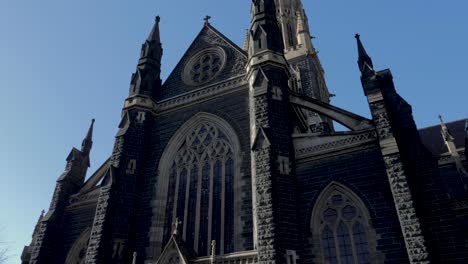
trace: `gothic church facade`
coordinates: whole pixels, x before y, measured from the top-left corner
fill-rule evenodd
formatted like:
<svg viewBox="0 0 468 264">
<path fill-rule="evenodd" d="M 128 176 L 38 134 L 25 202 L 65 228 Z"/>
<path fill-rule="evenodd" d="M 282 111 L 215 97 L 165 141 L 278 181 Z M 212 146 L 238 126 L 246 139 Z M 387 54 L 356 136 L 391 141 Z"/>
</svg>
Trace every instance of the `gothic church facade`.
<svg viewBox="0 0 468 264">
<path fill-rule="evenodd" d="M 129 95 L 125 102 L 111 157 L 85 180 L 92 143 L 94 119 L 80 150 L 73 148 L 68 157 L 64 173 L 58 178 L 49 210 L 42 214 L 34 230 L 31 244 L 25 248 L 21 258 L 24 264 L 84 263 L 183 264 L 285 263 L 290 264 L 334 263 L 465 263 L 468 259 L 468 180 L 467 165 L 468 131 L 463 120 L 419 130 L 413 121 L 411 106 L 396 92 L 390 70 L 376 71 L 357 34 L 358 62 L 364 94 L 367 98 L 371 114 L 369 119 L 331 105 L 322 67 L 312 43 L 307 17 L 300 0 L 253 0 L 251 6 L 251 26 L 242 49 L 212 26 L 207 19 L 200 32 L 165 82 L 160 80 L 162 49 L 158 17 L 148 38 L 143 45 L 136 70 L 131 79 Z M 337 122 L 350 130 L 345 132 L 335 132 L 332 122 Z"/>
</svg>

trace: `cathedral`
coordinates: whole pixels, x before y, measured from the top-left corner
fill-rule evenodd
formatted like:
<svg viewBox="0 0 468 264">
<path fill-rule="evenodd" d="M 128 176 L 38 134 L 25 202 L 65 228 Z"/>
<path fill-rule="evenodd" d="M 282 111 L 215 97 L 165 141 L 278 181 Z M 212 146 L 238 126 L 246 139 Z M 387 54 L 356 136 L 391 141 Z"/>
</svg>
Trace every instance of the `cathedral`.
<svg viewBox="0 0 468 264">
<path fill-rule="evenodd" d="M 58 177 L 49 210 L 41 215 L 33 231 L 31 244 L 24 248 L 21 258 L 22 264 L 228 264 L 279 263 L 283 264 L 468 263 L 468 121 L 444 122 L 418 131 L 413 118 L 411 105 L 400 96 L 394 85 L 391 71 L 374 69 L 372 60 L 357 34 L 357 60 L 363 92 L 372 115 L 369 119 L 332 105 L 319 58 L 311 40 L 308 19 L 300 0 L 251 0 L 251 24 L 243 47 L 239 47 L 211 25 L 207 16 L 201 30 L 179 62 L 164 82 L 160 78 L 163 52 L 158 17 L 142 49 L 121 114 L 112 155 L 86 179 L 92 145 L 93 121 L 80 149 L 72 148 L 67 158 L 64 172 Z M 349 130 L 336 132 L 333 124 L 340 124 Z"/>
</svg>

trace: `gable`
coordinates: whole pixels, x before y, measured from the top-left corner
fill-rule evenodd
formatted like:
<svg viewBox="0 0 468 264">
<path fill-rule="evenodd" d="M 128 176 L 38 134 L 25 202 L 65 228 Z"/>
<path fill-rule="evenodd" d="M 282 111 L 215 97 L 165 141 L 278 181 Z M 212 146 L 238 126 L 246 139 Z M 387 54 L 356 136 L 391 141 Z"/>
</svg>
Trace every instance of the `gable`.
<svg viewBox="0 0 468 264">
<path fill-rule="evenodd" d="M 190 46 L 184 55 L 163 85 L 160 95 L 160 100 L 166 99 L 221 82 L 232 78 L 241 76 L 245 74 L 245 66 L 247 62 L 247 54 L 230 40 L 210 25 L 206 24 Z"/>
<path fill-rule="evenodd" d="M 173 235 L 169 241 L 161 254 L 156 262 L 156 264 L 170 263 L 171 264 L 188 264 L 189 262 L 188 260 L 191 256 L 192 255 L 189 250 L 186 249 L 182 241 L 180 241 L 176 235 Z"/>
</svg>

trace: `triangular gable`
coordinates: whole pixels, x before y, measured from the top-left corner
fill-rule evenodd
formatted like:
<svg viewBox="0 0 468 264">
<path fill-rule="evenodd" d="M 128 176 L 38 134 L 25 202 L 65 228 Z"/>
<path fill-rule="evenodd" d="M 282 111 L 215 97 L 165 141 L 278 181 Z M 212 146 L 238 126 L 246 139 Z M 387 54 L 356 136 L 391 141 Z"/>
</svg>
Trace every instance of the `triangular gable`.
<svg viewBox="0 0 468 264">
<path fill-rule="evenodd" d="M 190 46 L 182 58 L 164 83 L 160 95 L 162 100 L 166 99 L 217 83 L 236 77 L 241 76 L 245 74 L 245 68 L 247 61 L 247 53 L 235 44 L 225 36 L 207 23 L 202 29 Z M 190 64 L 192 59 L 205 50 L 217 47 L 221 48 L 225 56 L 225 62 L 222 66 L 220 71 L 212 78 L 208 81 L 200 83 L 188 83 L 187 80 L 191 78 L 186 75 L 186 65 Z"/>
<path fill-rule="evenodd" d="M 176 237 L 178 236 L 173 235 L 167 244 L 160 256 L 156 262 L 156 264 L 174 263 L 181 264 L 188 264 L 189 262 L 189 258 L 192 257 L 190 251 L 185 246 L 182 241 L 181 241 Z"/>
</svg>

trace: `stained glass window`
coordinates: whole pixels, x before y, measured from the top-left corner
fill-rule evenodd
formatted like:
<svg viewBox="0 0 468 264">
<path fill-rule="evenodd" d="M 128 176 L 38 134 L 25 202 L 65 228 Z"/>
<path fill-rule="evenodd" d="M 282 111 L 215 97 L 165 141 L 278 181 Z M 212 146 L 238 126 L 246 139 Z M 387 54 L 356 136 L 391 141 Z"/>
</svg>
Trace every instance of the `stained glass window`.
<svg viewBox="0 0 468 264">
<path fill-rule="evenodd" d="M 173 161 L 172 171 L 169 175 L 166 213 L 165 230 L 172 230 L 172 223 L 175 217 L 179 220 L 183 220 L 178 232 L 189 246 L 195 249 L 200 256 L 209 255 L 212 240 L 217 240 L 216 247 L 217 254 L 234 252 L 234 235 L 235 203 L 234 198 L 235 158 L 230 140 L 219 128 L 208 122 L 203 122 L 195 127 L 185 138 L 184 142 L 178 151 Z M 170 233 L 165 231 L 165 243 L 169 239 Z"/>
<path fill-rule="evenodd" d="M 369 235 L 369 231 L 368 219 L 366 209 L 360 200 L 356 199 L 354 194 L 342 188 L 333 188 L 333 185 L 316 204 L 315 211 L 314 227 L 320 234 L 320 252 L 323 263 L 338 264 L 370 264 Z"/>
</svg>

